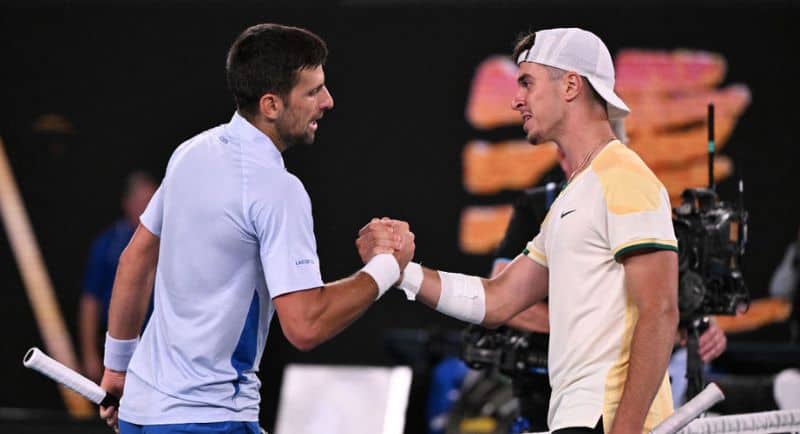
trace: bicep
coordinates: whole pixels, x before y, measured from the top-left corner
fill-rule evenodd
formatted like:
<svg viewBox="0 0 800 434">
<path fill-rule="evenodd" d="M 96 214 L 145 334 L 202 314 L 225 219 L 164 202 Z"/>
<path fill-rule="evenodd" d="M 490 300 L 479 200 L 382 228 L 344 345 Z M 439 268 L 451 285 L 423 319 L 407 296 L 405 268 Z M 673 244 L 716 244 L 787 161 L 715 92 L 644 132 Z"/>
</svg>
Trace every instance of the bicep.
<svg viewBox="0 0 800 434">
<path fill-rule="evenodd" d="M 315 319 L 323 308 L 322 302 L 323 298 L 321 293 L 322 287 L 284 293 L 271 299 L 278 317 L 280 325 L 284 335 L 290 343 L 299 349 L 309 349 L 314 346 L 312 343 L 313 337 L 319 330 L 314 329 Z"/>
<path fill-rule="evenodd" d="M 542 265 L 536 261 L 524 255 L 519 255 L 510 263 L 494 278 L 489 281 L 490 286 L 501 286 L 515 292 L 529 292 L 539 298 L 543 298 L 547 295 L 548 285 L 548 268 Z"/>
<path fill-rule="evenodd" d="M 136 229 L 130 241 L 124 251 L 120 261 L 125 259 L 134 260 L 143 266 L 153 267 L 157 264 L 159 252 L 160 238 L 151 232 L 147 227 L 140 223 Z"/>
<path fill-rule="evenodd" d="M 284 322 L 296 317 L 301 316 L 305 307 L 310 305 L 313 290 L 306 290 L 302 291 L 296 291 L 280 295 L 271 299 L 276 312 L 282 325 Z"/>
<path fill-rule="evenodd" d="M 143 213 L 139 216 L 140 226 L 144 226 L 151 234 L 155 234 L 155 236 L 160 236 L 163 222 L 163 194 L 162 187 L 161 184 L 151 198 Z"/>
<path fill-rule="evenodd" d="M 677 305 L 678 266 L 677 253 L 671 250 L 655 250 L 627 256 L 621 259 L 625 272 L 625 287 L 628 294 L 639 309 L 654 305 Z"/>
<path fill-rule="evenodd" d="M 538 333 L 549 333 L 549 311 L 547 303 L 543 302 L 537 302 L 537 303 L 518 314 L 508 321 L 507 325 L 519 330 Z"/>
</svg>

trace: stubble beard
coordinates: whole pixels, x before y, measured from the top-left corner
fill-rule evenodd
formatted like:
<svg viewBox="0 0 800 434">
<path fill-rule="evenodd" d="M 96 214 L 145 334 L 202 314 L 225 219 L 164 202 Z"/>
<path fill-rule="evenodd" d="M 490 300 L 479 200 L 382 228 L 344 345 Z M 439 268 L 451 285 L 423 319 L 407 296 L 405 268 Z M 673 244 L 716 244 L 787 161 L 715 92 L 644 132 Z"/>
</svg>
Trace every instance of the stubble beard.
<svg viewBox="0 0 800 434">
<path fill-rule="evenodd" d="M 537 144 L 541 143 L 541 139 L 540 135 L 535 132 L 529 132 L 526 137 L 528 142 L 533 145 L 537 145 Z"/>
<path fill-rule="evenodd" d="M 313 144 L 315 137 L 315 133 L 307 129 L 308 127 L 299 133 L 293 133 L 287 124 L 292 124 L 291 119 L 286 122 L 277 122 L 276 127 L 277 131 L 287 149 L 299 143 L 307 145 Z"/>
<path fill-rule="evenodd" d="M 310 145 L 314 143 L 315 139 L 315 132 L 306 130 L 299 139 L 298 141 L 302 141 L 305 145 Z"/>
</svg>

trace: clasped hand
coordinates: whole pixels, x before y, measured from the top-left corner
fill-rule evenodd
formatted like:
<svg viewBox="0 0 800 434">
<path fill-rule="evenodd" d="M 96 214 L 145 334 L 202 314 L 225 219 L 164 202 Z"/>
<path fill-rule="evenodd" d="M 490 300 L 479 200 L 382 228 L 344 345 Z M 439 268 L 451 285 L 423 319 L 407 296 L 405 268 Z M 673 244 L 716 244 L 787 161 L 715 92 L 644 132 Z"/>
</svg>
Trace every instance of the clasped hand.
<svg viewBox="0 0 800 434">
<path fill-rule="evenodd" d="M 366 225 L 360 229 L 356 244 L 361 259 L 365 264 L 376 255 L 383 253 L 393 254 L 402 271 L 413 257 L 415 248 L 414 235 L 410 230 L 407 222 L 391 219 L 385 217 L 380 219 L 374 218 Z"/>
</svg>

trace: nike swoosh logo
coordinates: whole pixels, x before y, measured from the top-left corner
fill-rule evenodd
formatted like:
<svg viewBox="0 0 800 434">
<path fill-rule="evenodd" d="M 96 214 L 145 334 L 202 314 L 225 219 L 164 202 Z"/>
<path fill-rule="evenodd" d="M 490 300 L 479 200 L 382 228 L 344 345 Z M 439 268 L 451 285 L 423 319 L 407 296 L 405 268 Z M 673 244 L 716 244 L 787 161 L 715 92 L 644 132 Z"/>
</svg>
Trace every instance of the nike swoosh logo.
<svg viewBox="0 0 800 434">
<path fill-rule="evenodd" d="M 563 218 L 568 215 L 576 211 L 576 209 L 571 209 L 573 210 L 566 211 L 561 213 L 560 217 Z"/>
</svg>

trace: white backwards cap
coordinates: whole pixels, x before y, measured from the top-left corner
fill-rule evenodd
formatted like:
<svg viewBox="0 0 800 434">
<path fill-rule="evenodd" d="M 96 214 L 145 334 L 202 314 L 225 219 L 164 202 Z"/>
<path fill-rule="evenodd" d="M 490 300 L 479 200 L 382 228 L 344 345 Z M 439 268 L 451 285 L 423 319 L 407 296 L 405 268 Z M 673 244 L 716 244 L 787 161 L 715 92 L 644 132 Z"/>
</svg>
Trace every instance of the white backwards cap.
<svg viewBox="0 0 800 434">
<path fill-rule="evenodd" d="M 601 39 L 592 33 L 578 28 L 559 28 L 539 31 L 535 33 L 534 45 L 529 49 L 522 52 L 517 59 L 517 64 L 524 62 L 530 62 L 575 72 L 587 79 L 598 94 L 606 101 L 609 120 L 621 119 L 629 114 L 630 110 L 620 97 L 614 92 L 615 74 L 613 62 L 609 51 Z"/>
</svg>

